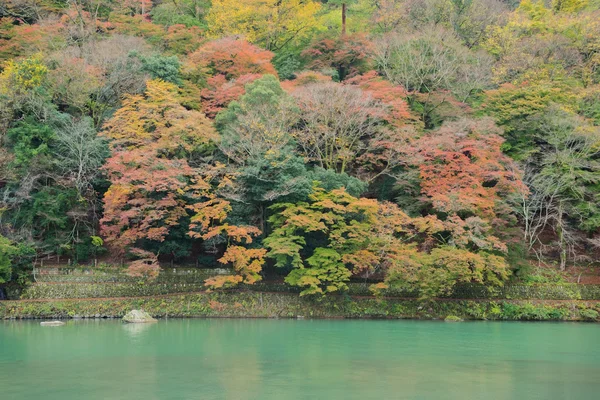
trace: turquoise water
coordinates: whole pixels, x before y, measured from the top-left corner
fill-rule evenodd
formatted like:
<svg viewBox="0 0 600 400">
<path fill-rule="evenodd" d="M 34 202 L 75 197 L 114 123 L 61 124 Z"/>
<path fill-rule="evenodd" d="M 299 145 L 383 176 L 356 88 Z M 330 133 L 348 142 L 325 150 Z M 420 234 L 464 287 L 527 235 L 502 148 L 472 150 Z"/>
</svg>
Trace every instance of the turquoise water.
<svg viewBox="0 0 600 400">
<path fill-rule="evenodd" d="M 39 322 L 0 322 L 0 400 L 41 399 L 129 399 L 229 399 L 233 400 L 256 399 L 450 399 L 524 400 L 531 399 L 600 399 L 600 325 L 568 323 L 471 322 L 453 323 L 427 321 L 213 320 L 164 320 L 152 325 L 125 325 L 116 321 L 70 321 L 63 327 L 40 327 Z"/>
</svg>

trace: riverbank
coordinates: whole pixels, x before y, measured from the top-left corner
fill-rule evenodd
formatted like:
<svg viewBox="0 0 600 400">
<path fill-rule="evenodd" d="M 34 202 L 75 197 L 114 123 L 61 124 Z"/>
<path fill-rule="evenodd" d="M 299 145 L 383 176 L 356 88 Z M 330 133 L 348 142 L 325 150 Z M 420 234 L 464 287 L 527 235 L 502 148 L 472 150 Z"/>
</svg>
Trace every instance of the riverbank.
<svg viewBox="0 0 600 400">
<path fill-rule="evenodd" d="M 0 319 L 14 319 L 51 318 L 56 319 L 79 318 L 120 318 L 132 309 L 143 309 L 156 318 L 352 318 L 413 319 L 443 319 L 449 316 L 454 316 L 467 320 L 520 320 L 543 321 L 600 321 L 600 301 L 570 300 L 475 300 L 441 299 L 425 303 L 413 299 L 391 298 L 377 298 L 365 296 L 329 296 L 322 298 L 308 298 L 292 293 L 235 292 L 194 293 L 144 297 L 18 300 L 0 302 Z"/>
</svg>

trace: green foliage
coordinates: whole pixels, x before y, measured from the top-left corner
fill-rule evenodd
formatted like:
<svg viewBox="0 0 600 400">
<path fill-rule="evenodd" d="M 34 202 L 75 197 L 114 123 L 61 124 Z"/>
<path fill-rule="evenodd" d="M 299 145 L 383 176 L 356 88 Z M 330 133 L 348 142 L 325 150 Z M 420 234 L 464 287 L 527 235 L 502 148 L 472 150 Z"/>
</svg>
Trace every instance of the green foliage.
<svg viewBox="0 0 600 400">
<path fill-rule="evenodd" d="M 301 70 L 304 63 L 300 55 L 292 52 L 280 52 L 273 58 L 273 64 L 277 70 L 278 75 L 282 80 L 295 79 L 296 77 L 296 73 Z"/>
<path fill-rule="evenodd" d="M 366 191 L 368 184 L 355 177 L 349 175 L 345 173 L 337 173 L 336 171 L 319 167 L 315 167 L 311 172 L 310 176 L 312 180 L 318 182 L 318 186 L 328 191 L 344 188 L 349 195 L 356 197 L 358 197 Z"/>
<path fill-rule="evenodd" d="M 168 26 L 180 24 L 184 25 L 188 27 L 196 26 L 205 28 L 207 26 L 204 18 L 210 6 L 210 0 L 168 0 L 163 2 L 152 8 L 151 13 L 153 23 Z"/>
<path fill-rule="evenodd" d="M 77 191 L 73 188 L 67 188 L 56 186 L 44 186 L 30 195 L 31 197 L 23 201 L 22 205 L 17 209 L 5 215 L 15 226 L 26 228 L 31 232 L 33 237 L 42 239 L 39 244 L 40 250 L 55 251 L 63 252 L 68 249 L 69 243 L 68 230 L 72 223 L 69 216 L 69 212 L 76 210 L 81 203 Z"/>
<path fill-rule="evenodd" d="M 349 280 L 351 273 L 341 260 L 341 255 L 332 249 L 317 248 L 311 256 L 305 260 L 310 268 L 305 268 L 295 269 L 290 272 L 285 280 L 288 284 L 304 288 L 300 295 L 308 295 L 328 293 L 339 291 L 347 288 L 345 282 Z"/>
<path fill-rule="evenodd" d="M 124 299 L 62 300 L 58 299 L 41 302 L 24 302 L 6 301 L 0 309 L 0 319 L 17 318 L 70 318 L 77 316 L 85 318 L 110 317 L 121 317 L 133 309 L 143 309 L 155 317 L 232 317 L 295 318 L 300 315 L 315 318 L 398 318 L 441 319 L 451 314 L 464 319 L 516 320 L 588 320 L 586 316 L 595 314 L 589 311 L 596 311 L 591 303 L 580 311 L 573 302 L 553 306 L 545 305 L 534 306 L 526 302 L 502 302 L 440 301 L 430 302 L 425 306 L 420 302 L 413 300 L 383 300 L 368 298 L 350 298 L 342 296 L 333 296 L 321 299 L 273 293 L 229 292 L 227 293 L 204 293 Z"/>
<path fill-rule="evenodd" d="M 600 314 L 597 310 L 587 308 L 580 311 L 580 314 L 583 319 L 587 321 L 597 321 Z"/>
<path fill-rule="evenodd" d="M 366 249 L 371 239 L 369 235 L 370 225 L 373 221 L 373 203 L 363 203 L 342 190 L 327 192 L 317 186 L 314 193 L 310 196 L 310 203 L 304 202 L 293 204 L 278 204 L 271 207 L 273 215 L 269 218 L 273 231 L 264 241 L 265 246 L 270 249 L 268 256 L 275 260 L 276 267 L 293 267 L 286 280 L 289 284 L 305 288 L 301 294 L 321 294 L 345 289 L 351 273 L 348 267 L 349 259 L 356 261 L 365 253 L 360 251 Z M 342 262 L 342 257 L 347 257 Z"/>
<path fill-rule="evenodd" d="M 13 255 L 17 252 L 17 248 L 11 244 L 11 242 L 6 238 L 0 235 L 0 283 L 5 283 L 11 279 L 12 272 L 11 259 Z"/>
<path fill-rule="evenodd" d="M 181 64 L 177 56 L 166 56 L 155 54 L 146 58 L 145 56 L 138 55 L 142 63 L 142 70 L 149 73 L 153 79 L 158 79 L 178 85 L 182 85 L 183 83 L 180 72 Z"/>
<path fill-rule="evenodd" d="M 311 191 L 312 183 L 308 177 L 304 161 L 296 152 L 294 139 L 289 132 L 297 119 L 297 110 L 290 96 L 284 92 L 275 76 L 267 75 L 246 85 L 246 92 L 238 101 L 234 101 L 224 110 L 218 114 L 215 123 L 221 134 L 220 149 L 234 162 L 240 175 L 238 179 L 243 185 L 245 202 L 261 209 L 278 201 L 294 201 L 305 198 Z"/>
<path fill-rule="evenodd" d="M 7 282 L 11 281 L 21 286 L 30 281 L 33 264 L 36 254 L 35 249 L 26 243 L 21 242 L 17 243 L 11 243 L 5 238 L 0 235 L 0 263 L 4 268 L 0 267 L 0 280 L 3 279 Z"/>
<path fill-rule="evenodd" d="M 15 158 L 15 167 L 20 168 L 27 168 L 35 159 L 36 167 L 42 167 L 52 161 L 48 158 L 50 151 L 50 147 L 56 136 L 54 130 L 46 124 L 36 121 L 33 117 L 29 116 L 24 120 L 19 122 L 6 133 Z"/>
<path fill-rule="evenodd" d="M 417 287 L 421 298 L 426 299 L 450 295 L 457 284 L 474 282 L 491 286 L 502 286 L 509 274 L 505 262 L 502 257 L 482 252 L 476 254 L 465 250 L 444 246 L 434 249 L 428 254 L 414 252 L 408 253 L 404 266 L 392 269 L 387 275 L 386 283 L 392 287 L 406 288 Z"/>
</svg>

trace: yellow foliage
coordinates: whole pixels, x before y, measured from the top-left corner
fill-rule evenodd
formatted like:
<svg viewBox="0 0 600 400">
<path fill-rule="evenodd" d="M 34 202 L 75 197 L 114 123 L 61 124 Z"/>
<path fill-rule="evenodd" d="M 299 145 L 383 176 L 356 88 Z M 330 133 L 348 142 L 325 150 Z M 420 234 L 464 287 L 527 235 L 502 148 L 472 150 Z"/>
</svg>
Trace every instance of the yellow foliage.
<svg viewBox="0 0 600 400">
<path fill-rule="evenodd" d="M 42 55 L 37 54 L 26 59 L 17 61 L 13 60 L 7 62 L 4 70 L 0 76 L 0 93 L 7 95 L 11 93 L 18 93 L 31 90 L 41 86 L 44 82 L 49 69 L 44 65 Z"/>
<path fill-rule="evenodd" d="M 562 12 L 569 13 L 577 12 L 582 10 L 588 6 L 589 2 L 588 0 L 553 0 L 552 5 L 554 10 L 558 12 Z"/>
<path fill-rule="evenodd" d="M 249 42 L 256 43 L 269 50 L 278 50 L 288 44 L 304 40 L 311 37 L 311 31 L 318 27 L 318 21 L 316 15 L 320 8 L 320 3 L 310 0 L 213 0 L 211 9 L 206 18 L 207 23 L 210 28 L 209 34 L 216 38 L 231 35 L 243 35 Z"/>
<path fill-rule="evenodd" d="M 158 148 L 174 152 L 182 151 L 189 152 L 201 146 L 206 146 L 216 141 L 218 137 L 210 121 L 200 112 L 186 109 L 181 104 L 177 86 L 170 83 L 158 80 L 152 80 L 147 82 L 147 88 L 144 95 L 127 95 L 123 101 L 122 107 L 116 111 L 113 117 L 107 124 L 106 136 L 113 140 L 113 147 L 123 147 L 132 148 L 155 143 Z"/>
</svg>

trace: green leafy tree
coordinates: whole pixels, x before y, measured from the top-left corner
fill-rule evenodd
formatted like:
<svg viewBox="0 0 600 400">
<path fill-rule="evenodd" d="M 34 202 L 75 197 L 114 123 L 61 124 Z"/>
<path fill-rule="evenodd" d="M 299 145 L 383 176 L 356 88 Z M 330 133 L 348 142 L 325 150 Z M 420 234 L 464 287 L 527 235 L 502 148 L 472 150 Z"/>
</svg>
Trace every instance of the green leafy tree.
<svg viewBox="0 0 600 400">
<path fill-rule="evenodd" d="M 217 115 L 216 124 L 221 136 L 219 147 L 232 163 L 238 175 L 239 190 L 242 204 L 252 204 L 261 227 L 265 230 L 266 207 L 278 201 L 295 201 L 306 197 L 311 191 L 312 183 L 307 177 L 307 173 L 303 159 L 295 152 L 295 141 L 290 132 L 298 119 L 298 110 L 290 96 L 283 91 L 276 77 L 268 74 L 263 77 L 245 86 L 246 93 Z"/>
<path fill-rule="evenodd" d="M 373 262 L 378 258 L 371 252 L 370 245 L 373 241 L 371 227 L 375 223 L 377 212 L 377 201 L 354 198 L 341 189 L 328 192 L 316 186 L 309 198 L 309 202 L 281 203 L 270 207 L 274 212 L 269 221 L 273 228 L 272 232 L 263 242 L 269 250 L 267 256 L 275 260 L 275 266 L 293 268 L 285 280 L 289 284 L 303 288 L 302 295 L 327 293 L 347 289 L 346 283 L 352 274 L 352 264 L 358 272 L 364 265 L 365 258 Z"/>
<path fill-rule="evenodd" d="M 49 158 L 51 146 L 56 137 L 54 130 L 48 125 L 35 120 L 33 117 L 29 116 L 27 118 L 19 122 L 7 132 L 7 137 L 11 148 L 15 157 L 14 162 L 15 167 L 20 168 L 26 168 L 34 163 L 43 168 L 43 165 L 47 165 L 51 161 Z"/>
<path fill-rule="evenodd" d="M 153 79 L 158 79 L 178 85 L 182 85 L 182 80 L 180 74 L 181 64 L 177 56 L 164 56 L 156 54 L 148 57 L 140 56 L 142 64 L 142 70 L 149 73 Z"/>
<path fill-rule="evenodd" d="M 10 240 L 0 235 L 0 283 L 5 283 L 10 280 L 12 274 L 11 261 L 11 256 L 18 250 L 12 244 Z"/>
</svg>

